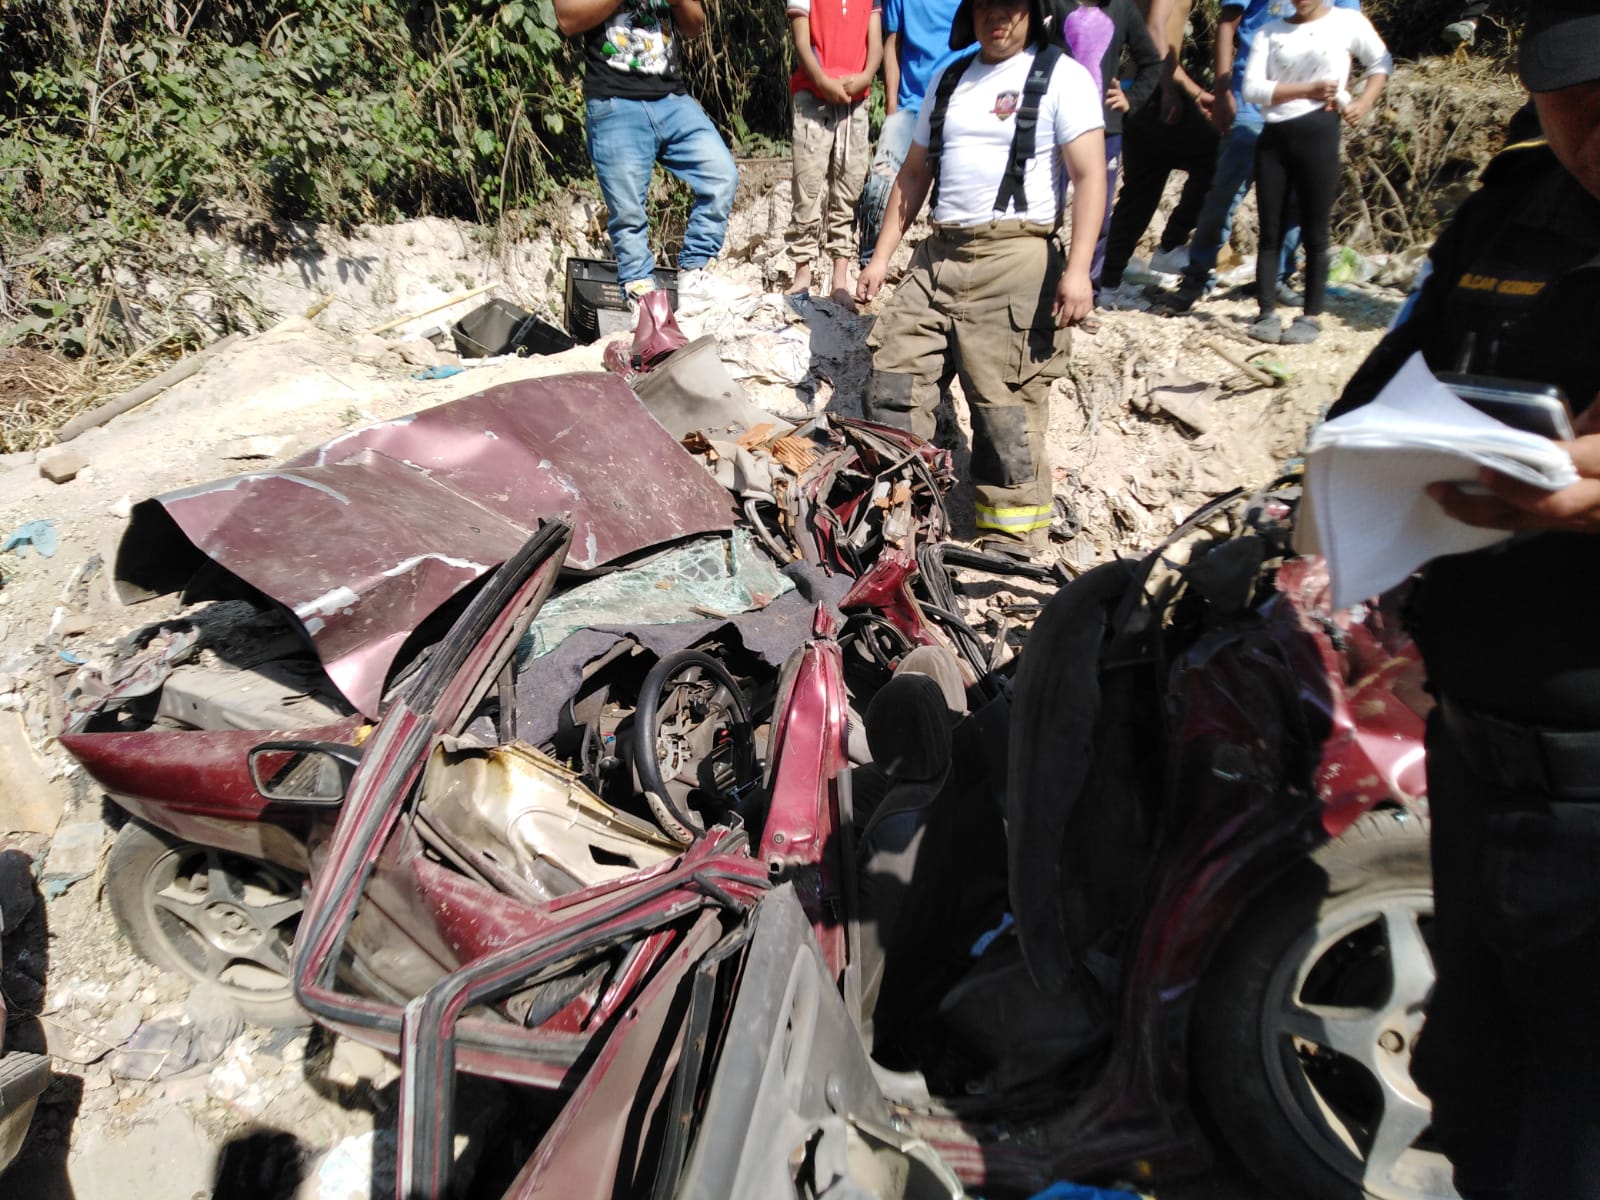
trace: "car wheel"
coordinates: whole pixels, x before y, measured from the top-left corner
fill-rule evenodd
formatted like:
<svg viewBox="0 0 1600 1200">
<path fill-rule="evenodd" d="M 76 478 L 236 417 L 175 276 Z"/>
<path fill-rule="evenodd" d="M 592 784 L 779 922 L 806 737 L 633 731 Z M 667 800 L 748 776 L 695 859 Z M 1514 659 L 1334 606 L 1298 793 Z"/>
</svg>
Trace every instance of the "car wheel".
<svg viewBox="0 0 1600 1200">
<path fill-rule="evenodd" d="M 1340 838 L 1324 846 L 1255 901 L 1230 935 L 1204 980 L 1195 1016 L 1196 1079 L 1213 1119 L 1246 1166 L 1278 1194 L 1327 1200 L 1441 1200 L 1455 1196 L 1448 1163 L 1430 1140 L 1430 1103 L 1410 1078 L 1409 1063 L 1435 979 L 1429 941 L 1433 909 L 1427 826 L 1413 815 L 1388 810 L 1366 814 Z"/>
<path fill-rule="evenodd" d="M 132 820 L 119 833 L 108 856 L 106 895 L 118 927 L 135 952 L 155 965 L 219 987 L 249 1021 L 264 1026 L 289 1027 L 309 1022 L 292 992 L 291 942 L 303 907 L 301 878 L 294 872 L 274 864 L 185 841 Z"/>
</svg>

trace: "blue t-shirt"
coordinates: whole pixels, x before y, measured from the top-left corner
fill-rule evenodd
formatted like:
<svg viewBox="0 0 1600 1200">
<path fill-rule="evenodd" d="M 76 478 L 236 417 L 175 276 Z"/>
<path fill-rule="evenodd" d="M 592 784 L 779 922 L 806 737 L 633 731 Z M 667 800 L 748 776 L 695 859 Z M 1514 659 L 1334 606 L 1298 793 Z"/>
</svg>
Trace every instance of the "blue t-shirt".
<svg viewBox="0 0 1600 1200">
<path fill-rule="evenodd" d="M 884 33 L 898 33 L 900 76 L 898 95 L 899 107 L 913 112 L 918 111 L 934 74 L 947 62 L 968 51 L 952 52 L 949 48 L 950 31 L 960 0 L 883 0 L 882 19 Z"/>
<path fill-rule="evenodd" d="M 1256 32 L 1270 21 L 1292 17 L 1295 11 L 1292 0 L 1250 0 L 1246 4 L 1228 3 L 1223 4 L 1223 16 L 1230 9 L 1242 9 L 1238 30 L 1238 40 L 1231 83 L 1231 89 L 1237 103 L 1238 116 L 1259 118 L 1261 110 L 1255 105 L 1246 103 L 1241 96 L 1247 61 Z M 1361 11 L 1360 0 L 1332 0 L 1332 6 Z"/>
</svg>

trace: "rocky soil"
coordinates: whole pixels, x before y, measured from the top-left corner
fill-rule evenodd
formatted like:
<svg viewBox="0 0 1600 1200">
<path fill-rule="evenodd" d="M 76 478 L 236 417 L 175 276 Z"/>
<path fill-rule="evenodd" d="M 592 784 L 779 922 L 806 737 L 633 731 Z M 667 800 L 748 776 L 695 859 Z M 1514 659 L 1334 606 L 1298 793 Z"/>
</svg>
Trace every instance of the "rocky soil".
<svg viewBox="0 0 1600 1200">
<path fill-rule="evenodd" d="M 548 241 L 487 251 L 468 227 L 431 219 L 348 236 L 306 230 L 275 264 L 250 255 L 218 232 L 214 252 L 232 255 L 265 308 L 284 319 L 215 356 L 198 374 L 64 448 L 82 460 L 43 474 L 51 455 L 11 455 L 0 467 L 0 535 L 47 520 L 58 544 L 49 558 L 24 547 L 0 554 L 0 898 L 5 940 L 4 986 L 14 1043 L 43 1040 L 57 1071 L 24 1156 L 5 1180 L 4 1194 L 45 1200 L 297 1194 L 327 1200 L 392 1193 L 392 1184 L 369 1178 L 393 1126 L 395 1069 L 378 1055 L 319 1034 L 245 1028 L 212 996 L 135 958 L 117 934 L 103 898 L 104 855 L 119 816 L 54 742 L 61 685 L 116 636 L 179 610 L 173 596 L 123 608 L 110 594 L 107 569 L 131 503 L 151 495 L 272 464 L 351 428 L 408 413 L 511 379 L 601 368 L 601 342 L 552 357 L 496 361 L 441 380 L 416 378 L 427 367 L 454 360 L 425 336 L 478 300 L 410 322 L 382 337 L 368 330 L 484 282 L 531 308 L 559 309 L 564 256 L 595 252 L 596 214 L 580 204 Z M 1144 549 L 1208 496 L 1273 479 L 1398 308 L 1402 291 L 1374 282 L 1337 288 L 1323 338 L 1313 346 L 1272 348 L 1260 357 L 1285 386 L 1264 386 L 1238 365 L 1261 349 L 1242 334 L 1253 305 L 1225 290 L 1190 317 L 1108 312 L 1097 334 L 1076 338 L 1072 374 L 1058 385 L 1049 435 L 1058 488 L 1082 529 L 1061 551 L 1074 566 Z M 750 174 L 720 274 L 750 293 L 744 316 L 720 312 L 685 327 L 717 333 L 731 371 L 772 412 L 859 412 L 872 314 L 758 296 L 779 280 L 788 203 L 782 168 Z M 970 536 L 970 502 L 955 498 L 958 533 Z M 299 315 L 327 291 L 336 299 L 314 320 Z M 965 442 L 963 419 L 948 430 L 959 451 Z M 283 529 L 283 537 L 315 537 L 315 530 Z M 1376 278 L 1402 283 L 1404 266 Z"/>
</svg>

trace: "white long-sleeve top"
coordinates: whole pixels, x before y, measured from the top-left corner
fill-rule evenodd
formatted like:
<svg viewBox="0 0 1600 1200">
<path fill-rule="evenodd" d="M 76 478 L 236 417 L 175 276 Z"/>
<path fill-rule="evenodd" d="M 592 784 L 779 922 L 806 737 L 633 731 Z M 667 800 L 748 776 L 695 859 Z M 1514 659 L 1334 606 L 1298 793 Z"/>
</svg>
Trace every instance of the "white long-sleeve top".
<svg viewBox="0 0 1600 1200">
<path fill-rule="evenodd" d="M 1393 59 L 1371 22 L 1357 10 L 1330 7 L 1318 18 L 1297 24 L 1281 19 L 1268 23 L 1256 34 L 1245 70 L 1242 98 L 1261 107 L 1265 122 L 1274 123 L 1299 117 L 1323 107 L 1319 100 L 1295 99 L 1273 105 L 1271 96 L 1279 83 L 1307 83 L 1332 79 L 1338 83 L 1337 105 L 1342 108 L 1352 100 L 1348 89 L 1353 59 L 1360 62 L 1368 75 L 1393 73 Z"/>
</svg>

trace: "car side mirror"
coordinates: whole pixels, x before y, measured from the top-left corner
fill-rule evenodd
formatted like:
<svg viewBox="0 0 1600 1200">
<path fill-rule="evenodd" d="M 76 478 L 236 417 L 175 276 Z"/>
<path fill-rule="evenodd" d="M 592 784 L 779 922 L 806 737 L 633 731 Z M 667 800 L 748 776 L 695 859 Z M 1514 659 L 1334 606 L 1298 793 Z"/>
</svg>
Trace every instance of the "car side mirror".
<svg viewBox="0 0 1600 1200">
<path fill-rule="evenodd" d="M 362 754 L 358 748 L 338 743 L 310 741 L 274 741 L 255 746 L 249 753 L 249 768 L 254 786 L 263 797 L 276 802 L 315 807 L 335 807 L 342 801 Z"/>
</svg>

